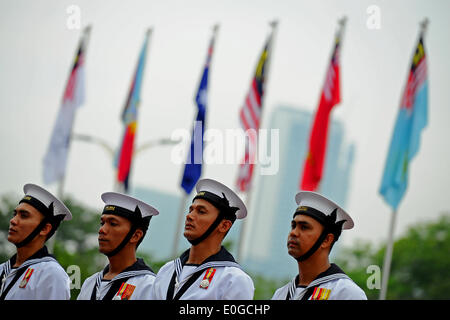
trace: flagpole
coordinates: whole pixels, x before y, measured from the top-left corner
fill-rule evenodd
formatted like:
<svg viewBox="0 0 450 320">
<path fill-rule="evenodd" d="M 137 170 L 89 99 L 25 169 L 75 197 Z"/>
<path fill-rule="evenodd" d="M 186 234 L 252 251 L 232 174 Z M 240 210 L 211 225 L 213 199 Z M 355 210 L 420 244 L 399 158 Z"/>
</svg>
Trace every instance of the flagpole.
<svg viewBox="0 0 450 320">
<path fill-rule="evenodd" d="M 241 228 L 239 236 L 237 252 L 236 256 L 238 261 L 240 261 L 243 255 L 244 243 L 247 229 L 246 224 L 247 226 L 247 221 L 243 220 L 241 223 Z M 270 42 L 269 53 L 269 57 L 266 63 L 266 78 L 267 80 L 270 70 L 270 66 L 272 54 L 272 48 L 274 41 L 275 37 L 275 33 L 278 25 L 278 20 L 274 20 L 269 23 L 272 29 Z M 247 211 L 250 212 L 249 210 L 251 203 L 253 187 L 250 183 L 250 189 L 247 191 L 246 200 Z M 262 118 L 263 112 L 261 112 L 259 123 L 262 124 Z M 266 82 L 264 84 L 264 95 L 266 94 L 265 90 Z M 259 140 L 257 137 L 257 145 L 259 145 Z M 256 168 L 256 163 L 255 166 L 253 170 Z"/>
<path fill-rule="evenodd" d="M 393 251 L 394 235 L 393 237 L 396 222 L 397 214 L 397 210 L 394 210 L 391 216 L 390 229 L 389 227 L 388 240 L 383 265 L 382 285 L 380 293 L 379 300 L 385 300 L 386 298 L 388 286 L 388 282 L 390 273 Z M 420 24 L 421 29 L 419 36 L 424 36 L 429 22 L 428 18 L 424 18 L 424 19 Z"/>
<path fill-rule="evenodd" d="M 183 192 L 182 195 L 180 202 L 179 209 L 177 217 L 177 222 L 175 231 L 174 236 L 174 240 L 172 252 L 171 257 L 173 258 L 177 257 L 178 253 L 179 231 L 180 233 L 184 214 L 185 205 L 188 197 L 187 193 Z"/>
<path fill-rule="evenodd" d="M 384 260 L 382 272 L 382 284 L 380 293 L 379 300 L 385 300 L 386 298 L 388 282 L 390 273 L 391 261 L 392 261 L 394 232 L 396 222 L 397 212 L 398 211 L 394 210 L 391 216 L 390 226 L 388 236 L 388 240 Z"/>
<path fill-rule="evenodd" d="M 178 244 L 180 235 L 179 233 L 183 223 L 184 219 L 183 219 L 185 212 L 184 212 L 187 199 L 189 195 L 183 188 L 182 194 L 182 198 L 180 203 L 179 210 L 177 218 L 177 224 L 175 232 L 171 257 L 174 258 L 177 256 L 178 250 Z M 211 41 L 213 41 L 208 44 L 208 48 L 214 50 L 214 47 L 216 40 L 217 33 L 219 29 L 219 24 L 214 24 L 212 32 Z M 191 139 L 194 141 L 195 137 L 196 126 L 194 123 L 194 127 Z M 202 80 L 203 74 L 201 72 L 198 88 L 200 88 Z M 212 60 L 212 54 L 208 50 L 207 58 Z M 185 166 L 181 172 L 181 181 L 183 181 Z M 195 151 L 193 156 L 189 153 L 190 157 L 190 161 L 195 160 Z M 202 153 L 201 165 L 203 165 L 203 148 Z M 206 125 L 203 125 L 203 130 L 205 130 Z M 204 142 L 202 138 L 202 149 Z M 198 181 L 200 177 L 196 180 Z M 203 137 L 203 131 L 202 134 Z"/>
</svg>

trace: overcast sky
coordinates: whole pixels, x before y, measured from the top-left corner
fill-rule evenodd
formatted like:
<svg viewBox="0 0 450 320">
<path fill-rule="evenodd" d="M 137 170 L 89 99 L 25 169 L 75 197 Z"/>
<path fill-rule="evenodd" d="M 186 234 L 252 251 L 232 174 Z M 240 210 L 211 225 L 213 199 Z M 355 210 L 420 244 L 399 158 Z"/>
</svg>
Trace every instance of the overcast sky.
<svg viewBox="0 0 450 320">
<path fill-rule="evenodd" d="M 419 29 L 419 22 L 426 16 L 430 21 L 425 41 L 429 71 L 429 122 L 422 135 L 420 151 L 410 166 L 409 187 L 399 208 L 396 235 L 404 231 L 408 225 L 435 218 L 444 211 L 449 212 L 450 154 L 449 148 L 450 90 L 450 36 L 450 2 L 444 0 L 348 1 L 250 0 L 234 1 L 201 0 L 93 1 L 10 1 L 0 0 L 0 150 L 0 194 L 12 192 L 20 196 L 24 183 L 43 184 L 42 162 L 82 29 L 69 29 L 66 21 L 72 16 L 66 10 L 73 5 L 80 9 L 81 28 L 89 24 L 93 26 L 86 59 L 86 103 L 77 111 L 74 132 L 98 136 L 117 147 L 123 130 L 119 117 L 125 101 L 146 29 L 153 26 L 154 31 L 150 41 L 139 113 L 137 144 L 153 139 L 168 137 L 177 129 L 190 130 L 195 114 L 194 96 L 202 70 L 212 26 L 220 23 L 210 74 L 208 128 L 223 130 L 239 128 L 238 113 L 248 89 L 256 63 L 270 29 L 268 22 L 274 19 L 279 20 L 267 84 L 262 128 L 273 109 L 282 104 L 312 111 L 316 109 L 330 56 L 338 19 L 345 14 L 348 19 L 341 52 L 341 82 L 342 102 L 333 110 L 332 117 L 344 122 L 346 141 L 355 143 L 356 151 L 347 207 L 355 222 L 355 228 L 341 238 L 349 245 L 357 238 L 378 242 L 386 240 L 391 209 L 385 204 L 378 192 L 387 152 Z M 113 188 L 114 172 L 110 156 L 97 146 L 75 141 L 70 151 L 65 191 L 92 208 L 102 208 L 100 194 Z M 179 185 L 182 166 L 170 161 L 173 148 L 168 146 L 150 149 L 136 157 L 131 180 L 134 185 L 181 194 Z M 212 164 L 205 167 L 204 177 L 214 178 L 234 187 L 238 164 Z M 374 13 L 381 19 L 373 25 Z M 56 185 L 46 186 L 56 193 Z"/>
</svg>

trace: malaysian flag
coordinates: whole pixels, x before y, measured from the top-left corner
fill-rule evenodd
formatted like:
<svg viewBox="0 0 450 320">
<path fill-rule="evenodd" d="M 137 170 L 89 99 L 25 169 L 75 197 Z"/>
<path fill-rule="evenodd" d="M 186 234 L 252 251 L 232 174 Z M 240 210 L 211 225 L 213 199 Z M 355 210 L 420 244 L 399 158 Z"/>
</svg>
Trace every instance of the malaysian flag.
<svg viewBox="0 0 450 320">
<path fill-rule="evenodd" d="M 267 68 L 271 45 L 275 27 L 268 38 L 258 62 L 254 76 L 251 82 L 250 88 L 240 112 L 239 116 L 242 128 L 246 131 L 246 137 L 245 154 L 239 168 L 238 178 L 236 183 L 239 190 L 243 192 L 249 190 L 254 167 L 257 147 L 257 130 L 259 129 L 262 111 L 265 82 L 265 77 L 267 73 Z"/>
</svg>

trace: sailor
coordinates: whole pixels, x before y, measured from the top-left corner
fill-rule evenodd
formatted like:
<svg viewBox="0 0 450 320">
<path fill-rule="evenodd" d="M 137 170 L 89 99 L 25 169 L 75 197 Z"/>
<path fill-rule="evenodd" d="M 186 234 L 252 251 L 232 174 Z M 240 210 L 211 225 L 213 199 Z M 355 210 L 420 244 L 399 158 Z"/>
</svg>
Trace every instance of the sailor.
<svg viewBox="0 0 450 320">
<path fill-rule="evenodd" d="M 0 300 L 70 300 L 70 283 L 69 276 L 53 256 L 49 253 L 45 243 L 56 231 L 62 220 L 70 220 L 72 216 L 68 208 L 58 199 L 46 190 L 34 184 L 25 184 L 23 190 L 25 194 L 13 211 L 13 216 L 10 221 L 7 240 L 16 246 L 16 253 L 7 261 L 0 265 L 0 277 L 1 281 Z"/>
<path fill-rule="evenodd" d="M 338 239 L 343 229 L 351 229 L 354 225 L 352 218 L 339 206 L 332 201 L 315 192 L 303 191 L 296 194 L 295 200 L 298 206 L 291 222 L 291 230 L 288 236 L 287 246 L 289 255 L 297 260 L 299 273 L 291 282 L 276 290 L 272 300 L 366 300 L 367 298 L 363 290 L 359 287 L 335 264 L 329 262 L 329 255 L 333 246 Z"/>
<path fill-rule="evenodd" d="M 234 192 L 224 185 L 212 179 L 203 179 L 198 181 L 196 188 L 197 193 L 192 202 L 185 220 L 184 236 L 192 246 L 178 258 L 165 264 L 160 269 L 156 277 L 152 292 L 152 299 L 163 300 L 252 300 L 254 293 L 254 285 L 252 279 L 242 269 L 231 254 L 222 246 L 222 242 L 235 220 L 245 218 L 248 213 L 243 202 Z"/>
<path fill-rule="evenodd" d="M 144 238 L 152 216 L 160 214 L 155 208 L 140 200 L 124 194 L 113 192 L 106 192 L 100 196 L 105 204 L 101 217 L 101 225 L 98 234 L 99 251 L 107 256 L 109 263 L 103 270 L 96 273 L 85 280 L 77 299 L 82 300 L 145 300 L 149 298 L 155 275 L 151 268 L 140 258 L 136 258 L 136 252 L 137 248 Z"/>
</svg>

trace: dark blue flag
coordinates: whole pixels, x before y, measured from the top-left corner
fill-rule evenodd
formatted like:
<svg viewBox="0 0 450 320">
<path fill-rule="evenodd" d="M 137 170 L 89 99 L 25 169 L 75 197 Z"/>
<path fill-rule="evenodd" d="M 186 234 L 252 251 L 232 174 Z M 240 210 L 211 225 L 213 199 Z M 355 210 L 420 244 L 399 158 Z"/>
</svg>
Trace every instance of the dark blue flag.
<svg viewBox="0 0 450 320">
<path fill-rule="evenodd" d="M 189 153 L 187 158 L 181 183 L 181 186 L 187 194 L 190 194 L 195 185 L 200 178 L 202 170 L 203 154 L 203 140 L 206 116 L 207 100 L 208 77 L 209 67 L 213 51 L 215 36 L 217 28 L 215 28 L 209 45 L 207 58 L 203 73 L 195 100 L 198 108 L 196 119 L 194 125 Z"/>
</svg>

